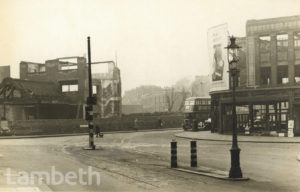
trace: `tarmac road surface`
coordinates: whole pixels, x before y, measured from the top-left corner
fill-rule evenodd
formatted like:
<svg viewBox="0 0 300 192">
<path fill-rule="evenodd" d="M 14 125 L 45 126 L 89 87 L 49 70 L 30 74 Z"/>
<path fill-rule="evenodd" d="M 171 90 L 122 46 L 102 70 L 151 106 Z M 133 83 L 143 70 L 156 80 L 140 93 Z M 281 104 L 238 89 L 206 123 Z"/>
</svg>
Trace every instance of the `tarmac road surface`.
<svg viewBox="0 0 300 192">
<path fill-rule="evenodd" d="M 166 131 L 138 132 L 110 134 L 105 134 L 103 138 L 94 138 L 98 149 L 94 151 L 82 150 L 88 143 L 88 136 L 55 137 L 49 138 L 11 139 L 0 140 L 0 151 L 1 171 L 11 168 L 14 172 L 25 171 L 29 173 L 33 171 L 50 171 L 52 166 L 58 171 L 64 174 L 72 171 L 77 173 L 80 168 L 87 171 L 89 166 L 101 175 L 101 183 L 97 186 L 95 178 L 91 185 L 84 185 L 80 184 L 72 185 L 65 183 L 58 185 L 48 184 L 44 181 L 42 186 L 37 184 L 31 186 L 9 185 L 1 181 L 0 189 L 16 189 L 34 191 L 128 191 L 203 191 L 300 191 L 300 161 L 296 161 L 300 150 L 300 144 L 276 143 L 239 143 L 241 150 L 241 167 L 244 175 L 251 179 L 247 181 L 233 182 L 177 171 L 169 168 L 170 162 L 170 141 L 175 138 L 178 143 L 178 165 L 183 166 L 189 166 L 190 157 L 189 140 L 176 138 L 174 134 L 181 131 L 170 130 Z M 198 165 L 226 171 L 230 170 L 230 155 L 229 150 L 231 146 L 231 142 L 203 141 L 197 141 L 198 151 Z M 87 180 L 87 174 L 83 178 Z"/>
</svg>

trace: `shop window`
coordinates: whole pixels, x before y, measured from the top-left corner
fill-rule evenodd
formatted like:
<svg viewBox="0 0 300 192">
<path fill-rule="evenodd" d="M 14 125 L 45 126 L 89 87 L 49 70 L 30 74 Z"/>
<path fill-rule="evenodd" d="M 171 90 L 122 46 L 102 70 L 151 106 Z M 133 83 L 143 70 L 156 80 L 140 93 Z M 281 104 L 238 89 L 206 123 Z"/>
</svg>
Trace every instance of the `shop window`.
<svg viewBox="0 0 300 192">
<path fill-rule="evenodd" d="M 277 50 L 286 50 L 288 46 L 288 34 L 281 34 L 276 36 L 277 44 Z"/>
<path fill-rule="evenodd" d="M 278 66 L 277 71 L 277 83 L 280 84 L 287 84 L 288 82 L 288 66 Z"/>
<path fill-rule="evenodd" d="M 295 34 L 294 32 L 294 45 L 295 49 L 300 48 L 300 32 L 296 32 Z"/>
<path fill-rule="evenodd" d="M 261 84 L 264 85 L 270 85 L 271 81 L 271 67 L 262 67 L 260 71 L 260 74 L 261 78 L 260 76 Z"/>
</svg>

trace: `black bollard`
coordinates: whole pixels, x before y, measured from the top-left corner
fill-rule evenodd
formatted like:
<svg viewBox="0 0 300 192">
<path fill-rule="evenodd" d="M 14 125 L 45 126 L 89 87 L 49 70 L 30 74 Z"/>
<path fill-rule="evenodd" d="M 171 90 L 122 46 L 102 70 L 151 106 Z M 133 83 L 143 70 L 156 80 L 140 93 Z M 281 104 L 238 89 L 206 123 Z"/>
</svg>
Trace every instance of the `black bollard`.
<svg viewBox="0 0 300 192">
<path fill-rule="evenodd" d="M 191 141 L 191 167 L 197 167 L 197 146 L 196 141 Z"/>
<path fill-rule="evenodd" d="M 172 141 L 171 144 L 171 168 L 177 168 L 177 143 L 176 141 Z"/>
</svg>

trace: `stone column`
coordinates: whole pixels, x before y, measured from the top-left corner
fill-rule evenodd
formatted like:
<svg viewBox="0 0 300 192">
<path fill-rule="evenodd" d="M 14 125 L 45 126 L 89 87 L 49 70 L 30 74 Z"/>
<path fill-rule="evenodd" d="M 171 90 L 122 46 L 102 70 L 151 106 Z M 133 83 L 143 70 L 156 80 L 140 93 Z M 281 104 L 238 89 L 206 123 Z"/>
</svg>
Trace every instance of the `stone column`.
<svg viewBox="0 0 300 192">
<path fill-rule="evenodd" d="M 271 36 L 270 47 L 270 55 L 271 71 L 271 84 L 272 86 L 276 86 L 277 84 L 277 45 L 276 34 L 272 34 Z"/>
<path fill-rule="evenodd" d="M 295 68 L 294 63 L 295 61 L 294 56 L 295 58 L 294 47 L 294 36 L 293 32 L 289 32 L 288 35 L 288 75 L 289 83 L 290 85 L 294 85 L 295 83 Z"/>
</svg>

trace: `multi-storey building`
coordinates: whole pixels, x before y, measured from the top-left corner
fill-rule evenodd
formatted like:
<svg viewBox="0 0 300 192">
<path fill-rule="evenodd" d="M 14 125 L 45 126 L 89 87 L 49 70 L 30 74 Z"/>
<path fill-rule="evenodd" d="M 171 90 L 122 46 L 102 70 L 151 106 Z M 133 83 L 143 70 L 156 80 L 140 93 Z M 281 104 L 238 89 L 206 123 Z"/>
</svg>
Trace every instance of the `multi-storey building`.
<svg viewBox="0 0 300 192">
<path fill-rule="evenodd" d="M 84 57 L 70 57 L 66 58 L 60 58 L 48 60 L 44 63 L 20 62 L 20 79 L 5 78 L 2 82 L 0 88 L 0 101 L 3 107 L 0 109 L 2 116 L 9 120 L 28 119 L 48 119 L 80 118 L 84 118 L 84 108 L 88 94 L 88 66 Z M 97 70 L 92 72 L 93 84 L 93 93 L 97 98 L 97 104 L 94 110 L 96 117 L 120 116 L 121 112 L 121 86 L 120 71 L 113 61 L 101 62 L 107 65 L 108 70 L 104 73 L 98 72 Z"/>
<path fill-rule="evenodd" d="M 239 84 L 236 91 L 238 119 L 238 124 L 241 129 L 246 125 L 250 126 L 250 130 L 274 131 L 281 132 L 287 132 L 288 128 L 288 122 L 290 122 L 290 128 L 293 127 L 294 134 L 300 134 L 300 16 L 286 17 L 247 21 L 246 28 L 246 37 L 237 40 L 237 43 L 243 47 L 241 53 L 245 53 L 245 61 L 242 56 L 238 64 L 240 69 L 239 80 Z M 231 111 L 232 95 L 230 89 L 210 92 L 212 100 L 213 128 L 218 130 L 221 133 L 231 131 Z"/>
</svg>

